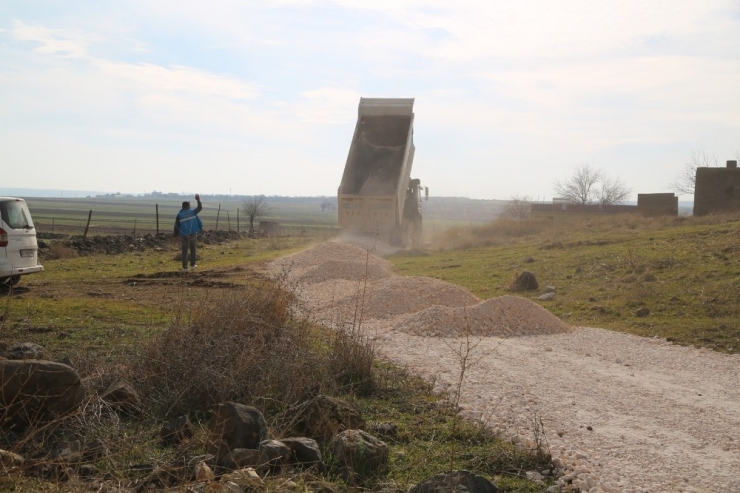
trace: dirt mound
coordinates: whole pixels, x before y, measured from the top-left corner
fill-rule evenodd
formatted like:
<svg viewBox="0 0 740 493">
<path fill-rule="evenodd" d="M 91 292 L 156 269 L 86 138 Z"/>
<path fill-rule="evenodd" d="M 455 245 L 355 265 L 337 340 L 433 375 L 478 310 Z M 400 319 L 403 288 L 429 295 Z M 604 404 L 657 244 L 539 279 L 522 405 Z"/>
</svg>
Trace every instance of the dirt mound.
<svg viewBox="0 0 740 493">
<path fill-rule="evenodd" d="M 572 330 L 568 325 L 539 305 L 524 298 L 513 296 L 504 296 L 488 300 L 466 308 L 454 308 L 439 306 L 434 306 L 404 318 L 393 326 L 397 330 L 416 335 L 433 336 L 459 336 L 467 333 L 477 336 L 512 337 L 532 335 L 542 335 L 562 333 Z"/>
</svg>

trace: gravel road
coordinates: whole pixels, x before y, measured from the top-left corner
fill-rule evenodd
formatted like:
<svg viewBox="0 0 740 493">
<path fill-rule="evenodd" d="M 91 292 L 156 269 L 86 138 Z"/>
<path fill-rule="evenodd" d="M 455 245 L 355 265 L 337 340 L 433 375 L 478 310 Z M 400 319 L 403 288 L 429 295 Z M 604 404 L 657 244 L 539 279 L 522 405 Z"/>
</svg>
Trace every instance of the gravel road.
<svg viewBox="0 0 740 493">
<path fill-rule="evenodd" d="M 370 304 L 362 323 L 384 357 L 434 381 L 437 392 L 450 392 L 461 371 L 458 351 L 465 339 L 451 336 L 460 333 L 459 325 L 440 331 L 442 324 L 426 319 L 435 329 L 425 336 L 416 321 L 433 315 L 440 305 L 474 311 L 515 303 L 518 320 L 492 315 L 491 324 L 514 323 L 505 329 L 476 330 L 471 342 L 478 344 L 473 350 L 460 398 L 465 417 L 482 421 L 495 432 L 531 447 L 537 419 L 542 419 L 545 439 L 556 467 L 562 468 L 561 484 L 592 492 L 740 492 L 740 355 L 725 355 L 708 350 L 677 346 L 660 339 L 650 339 L 594 328 L 568 327 L 531 306 L 536 304 L 526 299 L 482 302 L 441 281 L 425 278 L 395 279 L 387 262 L 353 245 L 328 243 L 273 263 L 270 268 L 275 274 L 288 272 L 287 281 L 307 310 L 329 325 L 341 325 L 354 317 L 358 310 Z M 397 289 L 390 297 L 387 289 Z M 413 324 L 415 330 L 403 330 Z M 528 313 L 534 318 L 527 324 Z"/>
</svg>

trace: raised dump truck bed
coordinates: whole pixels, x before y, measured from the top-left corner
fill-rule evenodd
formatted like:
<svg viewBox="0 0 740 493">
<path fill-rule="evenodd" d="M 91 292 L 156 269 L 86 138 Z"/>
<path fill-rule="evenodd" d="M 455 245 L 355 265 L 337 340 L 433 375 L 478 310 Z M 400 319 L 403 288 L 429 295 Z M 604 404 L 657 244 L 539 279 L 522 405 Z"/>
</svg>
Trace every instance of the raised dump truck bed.
<svg viewBox="0 0 740 493">
<path fill-rule="evenodd" d="M 413 99 L 385 99 L 361 98 L 358 110 L 358 118 L 338 194 L 338 219 L 341 229 L 366 234 L 377 234 L 385 239 L 403 243 L 403 230 L 404 208 L 407 196 L 414 153 L 413 132 Z"/>
</svg>

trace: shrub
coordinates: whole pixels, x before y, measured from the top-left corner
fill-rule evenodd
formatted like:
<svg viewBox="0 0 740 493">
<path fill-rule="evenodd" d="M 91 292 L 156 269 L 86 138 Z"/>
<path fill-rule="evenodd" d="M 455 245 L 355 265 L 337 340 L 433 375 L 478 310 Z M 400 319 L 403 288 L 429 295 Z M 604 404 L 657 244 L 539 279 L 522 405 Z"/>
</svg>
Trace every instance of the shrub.
<svg viewBox="0 0 740 493">
<path fill-rule="evenodd" d="M 189 323 L 177 320 L 164 332 L 150 341 L 143 353 L 137 369 L 137 381 L 145 399 L 157 415 L 173 415 L 206 410 L 218 403 L 228 401 L 250 402 L 266 410 L 278 410 L 301 400 L 309 389 L 328 391 L 334 384 L 327 363 L 313 330 L 306 322 L 292 318 L 288 293 L 266 282 L 260 285 L 229 292 L 214 301 L 207 301 L 197 308 Z"/>
</svg>

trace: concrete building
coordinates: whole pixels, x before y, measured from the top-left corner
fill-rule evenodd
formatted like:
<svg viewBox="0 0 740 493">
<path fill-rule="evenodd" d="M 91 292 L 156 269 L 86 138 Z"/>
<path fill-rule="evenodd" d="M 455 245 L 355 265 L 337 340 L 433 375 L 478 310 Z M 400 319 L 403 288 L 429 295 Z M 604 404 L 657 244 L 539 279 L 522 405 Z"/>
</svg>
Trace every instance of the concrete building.
<svg viewBox="0 0 740 493">
<path fill-rule="evenodd" d="M 694 204 L 693 215 L 699 215 L 720 212 L 740 211 L 740 169 L 738 169 L 736 160 L 729 160 L 725 168 L 701 167 L 696 169 Z"/>
</svg>

